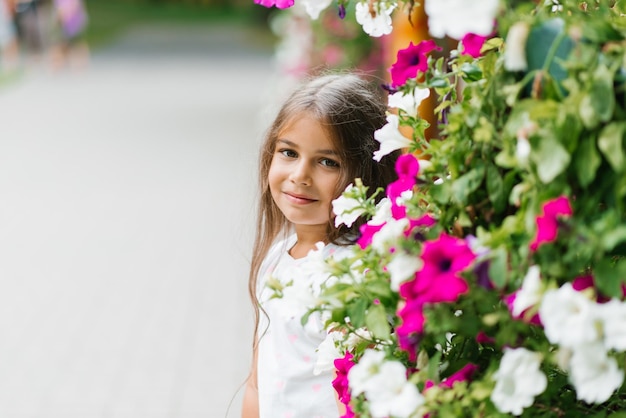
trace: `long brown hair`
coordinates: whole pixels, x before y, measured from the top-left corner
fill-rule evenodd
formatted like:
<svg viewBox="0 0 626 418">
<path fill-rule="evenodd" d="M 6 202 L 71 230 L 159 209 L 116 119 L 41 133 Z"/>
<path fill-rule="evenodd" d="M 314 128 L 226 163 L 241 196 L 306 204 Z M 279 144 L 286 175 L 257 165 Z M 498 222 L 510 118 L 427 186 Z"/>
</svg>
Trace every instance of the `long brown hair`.
<svg viewBox="0 0 626 418">
<path fill-rule="evenodd" d="M 261 265 L 271 246 L 279 236 L 286 236 L 289 230 L 289 223 L 274 202 L 268 185 L 268 174 L 275 150 L 275 145 L 278 137 L 294 120 L 305 115 L 315 118 L 324 127 L 339 153 L 341 176 L 335 192 L 335 197 L 339 196 L 346 186 L 356 178 L 361 178 L 364 184 L 369 187 L 368 192 L 373 193 L 379 187 L 384 187 L 395 179 L 396 174 L 394 168 L 397 152 L 386 156 L 378 164 L 372 157 L 379 144 L 374 138 L 374 131 L 381 128 L 386 122 L 386 105 L 382 95 L 368 82 L 355 74 L 326 74 L 309 80 L 293 92 L 281 107 L 273 123 L 268 130 L 260 150 L 259 173 L 260 200 L 258 210 L 256 235 L 253 249 L 249 280 L 249 290 L 255 312 L 255 347 L 260 310 L 257 297 L 257 278 Z M 342 244 L 350 243 L 349 237 L 356 237 L 360 226 L 366 220 L 358 220 L 349 228 L 344 225 L 335 229 L 332 216 L 327 229 L 327 242 Z"/>
</svg>

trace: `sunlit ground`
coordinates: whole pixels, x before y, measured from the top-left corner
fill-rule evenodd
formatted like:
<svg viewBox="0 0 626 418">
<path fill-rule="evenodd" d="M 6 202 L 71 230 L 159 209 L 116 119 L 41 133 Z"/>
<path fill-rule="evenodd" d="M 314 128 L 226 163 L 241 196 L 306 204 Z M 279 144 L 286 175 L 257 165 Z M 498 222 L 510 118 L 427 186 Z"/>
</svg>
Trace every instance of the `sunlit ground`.
<svg viewBox="0 0 626 418">
<path fill-rule="evenodd" d="M 0 417 L 80 418 L 93 417 L 238 417 L 241 392 L 237 392 L 248 372 L 252 318 L 247 293 L 247 271 L 253 233 L 257 147 L 268 121 L 277 81 L 271 59 L 271 47 L 253 27 L 235 22 L 161 22 L 130 25 L 91 49 L 90 63 L 83 68 L 49 68 L 45 62 L 36 62 L 0 87 L 0 370 Z"/>
</svg>

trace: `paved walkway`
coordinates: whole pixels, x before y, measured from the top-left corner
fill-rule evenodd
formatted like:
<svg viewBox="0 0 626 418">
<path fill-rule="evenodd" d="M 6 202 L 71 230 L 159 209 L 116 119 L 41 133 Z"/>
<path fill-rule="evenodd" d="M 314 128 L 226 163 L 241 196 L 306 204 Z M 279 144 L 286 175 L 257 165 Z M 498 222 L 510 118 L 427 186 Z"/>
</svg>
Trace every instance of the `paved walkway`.
<svg viewBox="0 0 626 418">
<path fill-rule="evenodd" d="M 247 295 L 247 273 L 253 228 L 257 148 L 270 112 L 264 112 L 273 81 L 270 51 L 245 44 L 249 32 L 208 27 L 139 28 L 121 39 L 117 44 L 94 55 L 90 69 L 82 73 L 34 71 L 0 92 L 0 418 L 136 418 L 239 417 L 241 385 L 245 379 L 250 359 L 251 311 Z"/>
</svg>

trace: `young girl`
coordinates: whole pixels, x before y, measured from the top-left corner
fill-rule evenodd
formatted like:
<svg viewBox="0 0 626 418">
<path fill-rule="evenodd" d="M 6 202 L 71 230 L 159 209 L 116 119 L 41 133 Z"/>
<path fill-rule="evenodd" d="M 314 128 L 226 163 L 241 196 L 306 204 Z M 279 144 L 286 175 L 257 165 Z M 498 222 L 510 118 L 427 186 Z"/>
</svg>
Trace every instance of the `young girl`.
<svg viewBox="0 0 626 418">
<path fill-rule="evenodd" d="M 331 202 L 356 178 L 361 178 L 371 193 L 395 179 L 394 163 L 396 155 L 390 155 L 377 164 L 372 157 L 378 145 L 372 134 L 386 123 L 384 101 L 363 79 L 350 74 L 316 77 L 295 91 L 282 106 L 263 143 L 260 156 L 260 200 L 257 231 L 251 266 L 249 290 L 255 306 L 256 325 L 253 366 L 246 385 L 242 414 L 244 418 L 289 418 L 338 417 L 340 413 L 332 385 L 332 372 L 314 374 L 316 350 L 326 336 L 321 318 L 312 316 L 303 328 L 299 314 L 294 314 L 281 299 L 270 299 L 272 292 L 264 285 L 271 279 L 307 285 L 314 284 L 315 276 L 305 266 L 311 250 L 316 249 L 316 243 L 322 242 L 321 254 L 325 257 L 336 251 L 341 251 L 354 241 L 362 222 L 358 221 L 349 228 L 345 226 L 334 227 Z"/>
</svg>

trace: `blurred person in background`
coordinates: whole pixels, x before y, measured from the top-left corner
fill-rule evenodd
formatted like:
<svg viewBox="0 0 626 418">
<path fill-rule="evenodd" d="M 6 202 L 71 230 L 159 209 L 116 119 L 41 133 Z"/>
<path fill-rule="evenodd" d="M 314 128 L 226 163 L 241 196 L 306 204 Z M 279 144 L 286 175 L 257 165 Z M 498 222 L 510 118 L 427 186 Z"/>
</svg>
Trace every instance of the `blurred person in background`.
<svg viewBox="0 0 626 418">
<path fill-rule="evenodd" d="M 84 35 L 88 22 L 88 16 L 84 4 L 82 0 L 53 0 L 53 17 L 55 22 L 52 33 L 53 40 L 51 44 L 51 62 L 53 69 L 59 69 L 67 65 L 72 68 L 79 69 L 86 67 L 89 61 L 89 50 L 87 44 L 84 39 Z"/>
<path fill-rule="evenodd" d="M 38 59 L 43 50 L 41 31 L 38 15 L 38 10 L 39 0 L 9 0 L 13 2 L 14 17 L 20 46 L 31 58 Z"/>
<path fill-rule="evenodd" d="M 14 20 L 14 6 L 12 0 L 0 0 L 0 73 L 9 72 L 13 70 L 17 67 L 19 60 L 19 53 L 16 30 Z"/>
</svg>

